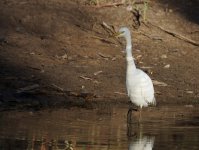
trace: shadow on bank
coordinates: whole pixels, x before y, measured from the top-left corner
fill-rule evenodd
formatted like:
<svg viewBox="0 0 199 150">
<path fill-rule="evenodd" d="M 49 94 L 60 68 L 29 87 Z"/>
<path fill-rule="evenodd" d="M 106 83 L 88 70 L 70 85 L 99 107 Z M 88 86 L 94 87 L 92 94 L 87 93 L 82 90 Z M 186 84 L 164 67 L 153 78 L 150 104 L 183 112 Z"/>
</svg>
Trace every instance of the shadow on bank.
<svg viewBox="0 0 199 150">
<path fill-rule="evenodd" d="M 159 2 L 160 2 L 166 7 L 171 8 L 183 15 L 186 19 L 191 21 L 197 24 L 199 24 L 199 1 L 197 0 L 159 0 Z"/>
</svg>

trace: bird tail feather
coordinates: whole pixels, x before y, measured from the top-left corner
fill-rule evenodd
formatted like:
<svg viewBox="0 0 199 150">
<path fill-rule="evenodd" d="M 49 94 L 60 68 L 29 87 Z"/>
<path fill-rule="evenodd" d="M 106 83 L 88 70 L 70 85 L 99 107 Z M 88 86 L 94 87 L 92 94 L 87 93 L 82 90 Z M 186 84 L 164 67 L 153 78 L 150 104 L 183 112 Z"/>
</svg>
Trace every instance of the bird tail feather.
<svg viewBox="0 0 199 150">
<path fill-rule="evenodd" d="M 153 100 L 149 103 L 149 105 L 154 106 L 156 106 L 156 100 L 154 96 Z"/>
</svg>

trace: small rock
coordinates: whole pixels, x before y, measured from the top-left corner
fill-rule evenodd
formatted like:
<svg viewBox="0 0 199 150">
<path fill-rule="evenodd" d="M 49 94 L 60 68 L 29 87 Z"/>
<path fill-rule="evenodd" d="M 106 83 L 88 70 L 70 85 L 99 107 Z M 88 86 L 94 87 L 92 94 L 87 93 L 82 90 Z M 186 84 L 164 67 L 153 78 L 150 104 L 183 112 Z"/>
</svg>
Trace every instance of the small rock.
<svg viewBox="0 0 199 150">
<path fill-rule="evenodd" d="M 67 59 L 68 55 L 67 57 L 67 54 L 64 54 L 62 57 L 61 55 L 62 59 Z"/>
<path fill-rule="evenodd" d="M 192 91 L 186 91 L 186 93 L 191 94 L 195 93 Z"/>
<path fill-rule="evenodd" d="M 114 61 L 118 58 L 114 57 L 110 60 Z"/>
<path fill-rule="evenodd" d="M 30 55 L 35 55 L 35 52 L 31 52 Z"/>
<path fill-rule="evenodd" d="M 142 58 L 142 55 L 138 55 L 137 57 L 136 55 L 136 59 L 138 59 Z"/>
<path fill-rule="evenodd" d="M 182 55 L 186 55 L 187 53 L 187 51 L 183 50 L 181 52 Z"/>
<path fill-rule="evenodd" d="M 155 94 L 160 95 L 161 95 L 161 92 L 159 91 L 155 91 Z"/>
<path fill-rule="evenodd" d="M 168 58 L 166 54 L 164 54 L 160 57 L 163 59 L 164 59 Z"/>
<path fill-rule="evenodd" d="M 73 60 L 73 57 L 72 56 L 68 56 L 68 60 Z"/>
<path fill-rule="evenodd" d="M 132 11 L 133 10 L 132 5 L 128 5 L 126 8 L 127 11 Z"/>
<path fill-rule="evenodd" d="M 167 69 L 170 68 L 170 64 L 168 64 L 163 67 Z"/>
<path fill-rule="evenodd" d="M 193 108 L 195 106 L 191 105 L 185 105 L 185 107 L 189 108 Z"/>
<path fill-rule="evenodd" d="M 0 44 L 7 43 L 9 43 L 5 40 L 7 39 L 3 36 L 0 36 Z"/>
<path fill-rule="evenodd" d="M 172 13 L 174 11 L 171 9 L 169 9 L 169 13 Z"/>
<path fill-rule="evenodd" d="M 84 59 L 88 59 L 90 57 L 86 55 L 82 57 L 86 58 Z"/>
</svg>

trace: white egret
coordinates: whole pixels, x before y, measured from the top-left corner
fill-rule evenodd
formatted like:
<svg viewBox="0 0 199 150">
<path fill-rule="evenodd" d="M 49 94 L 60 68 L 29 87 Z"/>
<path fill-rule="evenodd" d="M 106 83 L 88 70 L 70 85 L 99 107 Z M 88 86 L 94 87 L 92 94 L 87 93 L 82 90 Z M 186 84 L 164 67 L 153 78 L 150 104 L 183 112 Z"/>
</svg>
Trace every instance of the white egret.
<svg viewBox="0 0 199 150">
<path fill-rule="evenodd" d="M 126 27 L 122 27 L 116 35 L 118 37 L 124 37 L 126 40 L 126 56 L 127 66 L 126 79 L 126 83 L 127 93 L 130 98 L 131 102 L 140 108 L 139 122 L 140 124 L 141 117 L 141 113 L 142 107 L 146 107 L 150 104 L 156 105 L 156 101 L 154 95 L 154 89 L 152 81 L 148 75 L 144 72 L 141 70 L 136 68 L 134 60 L 132 54 L 132 50 L 131 35 L 129 29 Z M 128 112 L 128 122 L 129 120 L 129 114 L 130 116 L 130 121 L 131 119 L 131 112 L 133 109 L 134 108 L 130 108 Z"/>
</svg>

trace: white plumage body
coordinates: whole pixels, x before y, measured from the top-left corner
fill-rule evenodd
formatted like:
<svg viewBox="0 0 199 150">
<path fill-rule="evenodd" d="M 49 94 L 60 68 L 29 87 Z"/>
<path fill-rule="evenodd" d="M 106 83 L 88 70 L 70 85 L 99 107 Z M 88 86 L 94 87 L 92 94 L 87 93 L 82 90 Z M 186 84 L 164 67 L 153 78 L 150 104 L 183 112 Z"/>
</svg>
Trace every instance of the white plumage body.
<svg viewBox="0 0 199 150">
<path fill-rule="evenodd" d="M 154 91 L 153 85 L 151 80 L 149 76 L 146 73 L 139 69 L 137 69 L 134 67 L 134 63 L 133 60 L 127 60 L 127 65 L 126 82 L 126 86 L 128 95 L 130 98 L 131 102 L 138 106 L 143 107 L 147 107 L 149 103 L 154 104 L 155 104 Z"/>
</svg>

